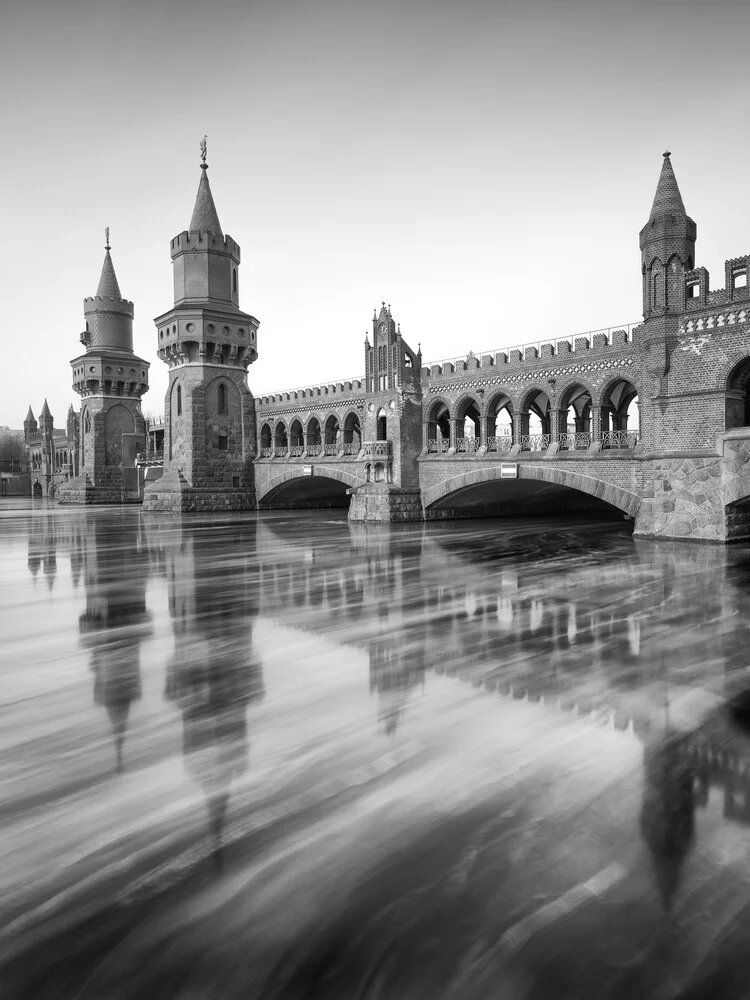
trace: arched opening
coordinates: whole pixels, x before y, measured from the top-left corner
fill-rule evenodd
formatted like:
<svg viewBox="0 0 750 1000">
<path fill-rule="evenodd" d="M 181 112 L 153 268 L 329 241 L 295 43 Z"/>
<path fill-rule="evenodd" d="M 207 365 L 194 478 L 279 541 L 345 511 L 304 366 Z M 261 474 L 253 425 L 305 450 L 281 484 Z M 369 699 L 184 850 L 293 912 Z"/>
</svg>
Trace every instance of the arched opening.
<svg viewBox="0 0 750 1000">
<path fill-rule="evenodd" d="M 434 453 L 443 453 L 448 451 L 450 447 L 450 414 L 447 405 L 442 401 L 438 400 L 432 406 L 428 413 L 427 426 L 427 451 Z"/>
<path fill-rule="evenodd" d="M 637 389 L 630 381 L 622 379 L 617 381 L 607 389 L 602 398 L 601 421 L 601 432 L 600 439 L 603 448 L 633 448 L 637 444 L 639 433 L 639 414 Z"/>
<path fill-rule="evenodd" d="M 302 475 L 287 480 L 263 496 L 259 501 L 259 508 L 264 509 L 304 509 L 347 508 L 350 501 L 347 491 L 348 484 L 332 477 L 316 475 Z"/>
<path fill-rule="evenodd" d="M 455 422 L 455 446 L 457 452 L 475 452 L 481 445 L 481 422 L 479 404 L 474 398 L 468 397 L 460 403 L 456 411 Z"/>
<path fill-rule="evenodd" d="M 570 450 L 585 450 L 591 445 L 591 423 L 592 401 L 590 391 L 584 386 L 578 384 L 568 388 L 561 399 L 561 408 L 564 414 L 565 426 L 560 428 L 559 442 L 561 449 Z"/>
<path fill-rule="evenodd" d="M 736 427 L 750 426 L 750 356 L 739 362 L 731 372 L 727 381 L 725 403 L 725 429 L 729 430 Z"/>
<path fill-rule="evenodd" d="M 362 444 L 360 423 L 358 415 L 352 412 L 347 415 L 344 426 L 344 454 L 351 455 L 356 455 L 360 452 Z"/>
<path fill-rule="evenodd" d="M 261 457 L 271 457 L 272 453 L 272 436 L 270 426 L 266 423 L 264 423 L 261 428 L 260 439 L 260 453 Z"/>
<path fill-rule="evenodd" d="M 306 434 L 306 451 L 308 455 L 315 456 L 320 455 L 322 448 L 322 443 L 320 423 L 316 417 L 312 417 L 308 422 Z"/>
<path fill-rule="evenodd" d="M 500 393 L 489 402 L 487 417 L 487 450 L 500 452 L 510 450 L 513 443 L 513 405 L 506 393 Z"/>
<path fill-rule="evenodd" d="M 176 411 L 178 416 L 182 414 L 182 392 L 181 385 L 178 383 L 176 393 Z"/>
<path fill-rule="evenodd" d="M 217 390 L 217 405 L 218 413 L 222 415 L 227 413 L 227 391 L 225 383 L 220 383 Z"/>
<path fill-rule="evenodd" d="M 238 287 L 237 284 L 237 269 L 233 267 L 233 271 L 232 284 L 233 292 L 236 296 Z"/>
<path fill-rule="evenodd" d="M 374 476 L 375 482 L 385 482 L 386 480 L 385 467 L 383 463 L 376 463 L 374 467 Z"/>
<path fill-rule="evenodd" d="M 387 414 L 385 409 L 382 407 L 377 416 L 376 435 L 377 435 L 376 439 L 379 441 L 387 441 Z"/>
<path fill-rule="evenodd" d="M 548 449 L 550 441 L 551 404 L 547 394 L 544 390 L 533 389 L 526 396 L 521 405 L 521 437 L 520 444 L 522 450 L 541 451 Z"/>
<path fill-rule="evenodd" d="M 304 438 L 302 424 L 297 418 L 291 424 L 289 435 L 289 454 L 293 457 L 298 457 L 302 455 L 304 451 Z"/>
<path fill-rule="evenodd" d="M 274 432 L 274 453 L 276 457 L 286 457 L 288 450 L 288 440 L 286 427 L 283 421 L 279 421 L 276 426 Z"/>
<path fill-rule="evenodd" d="M 337 415 L 330 415 L 327 419 L 325 425 L 324 455 L 334 456 L 338 454 L 339 448 L 340 427 Z"/>
</svg>

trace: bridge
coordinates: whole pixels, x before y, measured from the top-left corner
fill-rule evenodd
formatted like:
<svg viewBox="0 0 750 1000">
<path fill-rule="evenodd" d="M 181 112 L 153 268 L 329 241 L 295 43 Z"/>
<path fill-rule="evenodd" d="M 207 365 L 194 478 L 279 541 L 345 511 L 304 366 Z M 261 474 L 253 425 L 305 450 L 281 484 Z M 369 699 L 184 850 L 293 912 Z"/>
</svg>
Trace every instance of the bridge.
<svg viewBox="0 0 750 1000">
<path fill-rule="evenodd" d="M 729 294 L 710 293 L 712 301 L 670 322 L 666 336 L 651 321 L 499 351 L 476 354 L 421 367 L 406 386 L 399 383 L 398 363 L 383 390 L 376 382 L 377 372 L 355 379 L 265 395 L 255 400 L 258 457 L 255 462 L 256 495 L 259 507 L 348 506 L 354 520 L 409 520 L 611 508 L 634 520 L 637 535 L 728 540 L 748 535 L 750 430 L 746 387 L 750 376 L 750 311 L 746 286 L 736 285 Z M 668 374 L 655 378 L 650 370 L 656 341 L 669 357 Z M 374 319 L 376 341 L 381 327 L 393 324 L 385 305 Z"/>
</svg>

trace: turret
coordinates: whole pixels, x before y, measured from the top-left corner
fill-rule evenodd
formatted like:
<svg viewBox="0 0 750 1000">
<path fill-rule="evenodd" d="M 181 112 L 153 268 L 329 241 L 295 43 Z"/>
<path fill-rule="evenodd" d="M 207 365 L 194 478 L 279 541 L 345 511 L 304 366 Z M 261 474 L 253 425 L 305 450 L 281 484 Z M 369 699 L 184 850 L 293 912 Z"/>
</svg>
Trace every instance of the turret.
<svg viewBox="0 0 750 1000">
<path fill-rule="evenodd" d="M 24 441 L 27 444 L 38 435 L 38 425 L 33 413 L 31 406 L 29 406 L 28 412 L 23 424 L 24 428 Z"/>
<path fill-rule="evenodd" d="M 687 215 L 670 159 L 669 151 L 663 154 L 664 160 L 648 222 L 640 232 L 640 244 L 642 263 L 644 318 L 669 313 L 681 313 L 685 307 L 685 272 L 693 269 L 697 228 L 695 222 Z"/>
<path fill-rule="evenodd" d="M 54 421 L 48 406 L 46 397 L 40 414 L 39 423 L 40 433 L 42 437 L 51 439 L 53 435 L 53 429 Z"/>
<path fill-rule="evenodd" d="M 133 327 L 134 307 L 132 302 L 122 297 L 111 257 L 109 241 L 109 227 L 105 231 L 106 236 L 105 255 L 96 296 L 84 298 L 85 329 L 80 338 L 87 350 L 96 349 L 119 350 L 133 353 Z"/>
</svg>

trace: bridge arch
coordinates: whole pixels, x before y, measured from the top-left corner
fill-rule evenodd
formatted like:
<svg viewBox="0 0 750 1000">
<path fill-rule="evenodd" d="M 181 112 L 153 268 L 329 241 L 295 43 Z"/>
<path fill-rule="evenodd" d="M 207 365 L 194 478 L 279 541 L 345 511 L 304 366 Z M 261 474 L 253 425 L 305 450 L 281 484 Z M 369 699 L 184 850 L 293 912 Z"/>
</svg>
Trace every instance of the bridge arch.
<svg viewBox="0 0 750 1000">
<path fill-rule="evenodd" d="M 635 518 L 641 503 L 641 497 L 637 494 L 582 473 L 564 469 L 524 464 L 518 466 L 518 478 L 514 480 L 501 480 L 500 467 L 479 469 L 448 477 L 443 482 L 421 491 L 425 510 L 447 505 L 440 503 L 447 498 L 486 484 L 490 485 L 503 483 L 501 489 L 507 488 L 506 498 L 523 497 L 523 482 L 535 484 L 530 491 L 539 493 L 538 485 L 547 484 L 551 487 L 561 487 L 583 493 L 602 501 Z M 498 497 L 502 500 L 502 493 L 498 492 Z"/>
<path fill-rule="evenodd" d="M 314 475 L 304 475 L 304 466 L 300 465 L 276 475 L 263 484 L 257 483 L 257 501 L 260 506 L 272 506 L 276 504 L 290 507 L 308 505 L 330 506 L 335 505 L 346 507 L 350 502 L 346 490 L 363 485 L 365 478 L 347 470 L 321 464 L 314 466 Z"/>
</svg>

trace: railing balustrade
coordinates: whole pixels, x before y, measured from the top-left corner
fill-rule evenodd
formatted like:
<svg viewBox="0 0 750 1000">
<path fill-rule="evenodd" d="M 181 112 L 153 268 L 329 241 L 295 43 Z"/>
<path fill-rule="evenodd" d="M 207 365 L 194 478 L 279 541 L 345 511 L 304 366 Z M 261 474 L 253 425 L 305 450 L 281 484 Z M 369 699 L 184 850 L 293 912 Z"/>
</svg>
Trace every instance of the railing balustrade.
<svg viewBox="0 0 750 1000">
<path fill-rule="evenodd" d="M 281 458 L 285 458 L 287 455 L 287 446 L 276 446 L 274 450 L 274 457 Z"/>
<path fill-rule="evenodd" d="M 428 453 L 434 453 L 439 454 L 448 452 L 450 445 L 449 439 L 445 438 L 430 438 L 427 443 L 427 449 Z"/>
<path fill-rule="evenodd" d="M 520 442 L 522 451 L 544 451 L 549 447 L 550 439 L 550 434 L 527 434 L 521 436 Z"/>
<path fill-rule="evenodd" d="M 601 435 L 601 444 L 603 449 L 630 449 L 634 448 L 638 440 L 638 431 L 613 431 L 611 432 L 603 432 Z"/>
<path fill-rule="evenodd" d="M 591 443 L 591 436 L 589 432 L 577 432 L 575 433 L 569 433 L 561 434 L 559 438 L 560 450 L 583 450 L 588 449 Z"/>
<path fill-rule="evenodd" d="M 307 455 L 312 456 L 317 456 L 321 454 L 322 446 L 319 444 L 308 444 L 306 448 Z"/>
<path fill-rule="evenodd" d="M 269 446 L 267 447 L 261 447 L 260 452 L 260 458 L 267 458 L 272 457 L 273 453 L 273 448 Z"/>
<path fill-rule="evenodd" d="M 289 449 L 289 457 L 301 457 L 304 452 L 304 445 L 292 445 Z"/>
<path fill-rule="evenodd" d="M 376 441 L 374 442 L 365 442 L 364 447 L 364 457 L 367 459 L 390 459 L 392 456 L 392 441 Z"/>
<path fill-rule="evenodd" d="M 512 448 L 513 442 L 511 435 L 500 435 L 496 436 L 490 436 L 487 440 L 487 451 L 498 452 L 504 452 L 508 451 Z"/>
<path fill-rule="evenodd" d="M 466 452 L 464 453 L 476 452 L 479 448 L 481 443 L 481 439 L 476 437 L 458 437 L 456 440 L 456 452 Z"/>
<path fill-rule="evenodd" d="M 358 455 L 361 448 L 359 442 L 353 441 L 351 442 L 345 442 L 343 446 L 343 451 L 345 455 L 355 456 Z"/>
<path fill-rule="evenodd" d="M 326 456 L 335 456 L 338 454 L 339 448 L 338 444 L 334 442 L 335 443 L 325 443 L 323 453 Z"/>
</svg>

